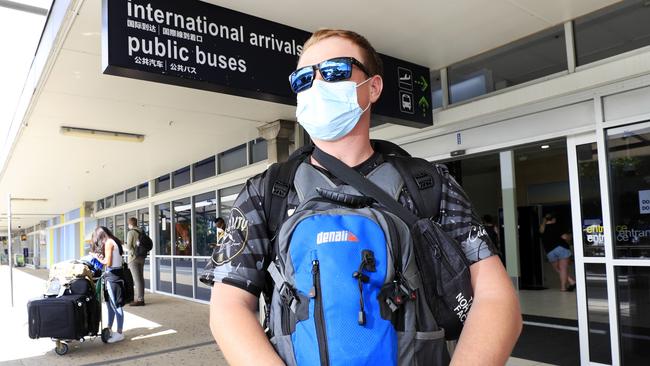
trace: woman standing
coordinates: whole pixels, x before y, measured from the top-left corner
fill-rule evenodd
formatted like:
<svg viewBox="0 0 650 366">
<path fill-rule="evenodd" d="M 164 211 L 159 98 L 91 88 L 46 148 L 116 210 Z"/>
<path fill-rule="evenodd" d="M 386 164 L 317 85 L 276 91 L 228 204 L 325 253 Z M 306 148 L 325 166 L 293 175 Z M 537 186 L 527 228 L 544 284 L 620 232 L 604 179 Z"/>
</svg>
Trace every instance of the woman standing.
<svg viewBox="0 0 650 366">
<path fill-rule="evenodd" d="M 123 250 L 121 241 L 113 235 L 109 229 L 100 225 L 95 230 L 93 234 L 93 251 L 91 254 L 101 262 L 105 268 L 105 273 L 104 277 L 106 286 L 105 290 L 108 295 L 106 299 L 108 311 L 108 327 L 111 331 L 111 336 L 107 343 L 116 343 L 125 339 L 122 333 L 124 318 L 123 308 L 125 301 L 125 287 L 123 277 L 122 260 Z M 115 318 L 117 318 L 117 333 L 112 333 L 112 326 Z"/>
<path fill-rule="evenodd" d="M 555 270 L 559 274 L 560 280 L 560 287 L 561 291 L 574 291 L 576 281 L 570 276 L 568 271 L 569 261 L 572 254 L 569 243 L 571 239 L 571 235 L 563 232 L 554 214 L 546 214 L 539 230 L 542 235 L 542 242 L 549 261 Z"/>
</svg>

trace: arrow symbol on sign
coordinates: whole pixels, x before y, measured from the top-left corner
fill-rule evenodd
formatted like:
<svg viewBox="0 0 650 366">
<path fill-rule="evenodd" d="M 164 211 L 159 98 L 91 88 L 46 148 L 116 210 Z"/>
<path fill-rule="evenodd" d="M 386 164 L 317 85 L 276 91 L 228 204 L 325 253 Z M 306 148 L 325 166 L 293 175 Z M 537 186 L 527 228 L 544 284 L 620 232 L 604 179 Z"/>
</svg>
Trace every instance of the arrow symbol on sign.
<svg viewBox="0 0 650 366">
<path fill-rule="evenodd" d="M 425 96 L 422 96 L 419 101 L 418 104 L 422 109 L 428 109 L 430 105 Z"/>
<path fill-rule="evenodd" d="M 424 91 L 427 89 L 428 85 L 427 80 L 422 76 L 420 76 L 421 82 L 421 90 Z"/>
</svg>

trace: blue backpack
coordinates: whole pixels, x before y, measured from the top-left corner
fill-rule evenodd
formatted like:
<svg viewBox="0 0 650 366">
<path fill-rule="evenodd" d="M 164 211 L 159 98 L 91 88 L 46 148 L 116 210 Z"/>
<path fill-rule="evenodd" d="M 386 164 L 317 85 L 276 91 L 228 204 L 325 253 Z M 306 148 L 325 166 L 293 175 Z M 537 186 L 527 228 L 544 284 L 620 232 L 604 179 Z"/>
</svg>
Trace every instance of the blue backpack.
<svg viewBox="0 0 650 366">
<path fill-rule="evenodd" d="M 287 220 L 283 222 L 274 241 L 275 260 L 267 269 L 274 283 L 268 315 L 268 328 L 273 346 L 287 365 L 401 365 L 448 364 L 449 357 L 446 347 L 444 330 L 438 326 L 424 296 L 412 238 L 408 225 L 396 215 L 381 207 L 349 185 L 336 186 L 329 178 L 309 164 L 303 163 L 296 168 L 294 187 L 301 203 Z M 382 164 L 367 176 L 369 180 L 381 185 L 391 197 L 398 198 L 403 185 L 401 174 L 390 164 Z"/>
</svg>

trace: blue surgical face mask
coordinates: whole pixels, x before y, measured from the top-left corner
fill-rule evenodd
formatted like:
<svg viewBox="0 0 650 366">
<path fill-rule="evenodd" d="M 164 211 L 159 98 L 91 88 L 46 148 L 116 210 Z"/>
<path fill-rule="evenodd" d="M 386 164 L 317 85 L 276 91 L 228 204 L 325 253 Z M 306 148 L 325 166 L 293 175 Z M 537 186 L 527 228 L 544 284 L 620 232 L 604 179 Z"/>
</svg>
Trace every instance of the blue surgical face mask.
<svg viewBox="0 0 650 366">
<path fill-rule="evenodd" d="M 298 93 L 296 115 L 298 121 L 311 137 L 319 140 L 330 141 L 336 141 L 348 134 L 357 124 L 362 114 L 370 107 L 370 103 L 363 109 L 358 105 L 356 88 L 367 82 L 370 78 L 357 85 L 354 81 L 327 82 L 320 80 L 314 80 L 311 88 Z"/>
</svg>

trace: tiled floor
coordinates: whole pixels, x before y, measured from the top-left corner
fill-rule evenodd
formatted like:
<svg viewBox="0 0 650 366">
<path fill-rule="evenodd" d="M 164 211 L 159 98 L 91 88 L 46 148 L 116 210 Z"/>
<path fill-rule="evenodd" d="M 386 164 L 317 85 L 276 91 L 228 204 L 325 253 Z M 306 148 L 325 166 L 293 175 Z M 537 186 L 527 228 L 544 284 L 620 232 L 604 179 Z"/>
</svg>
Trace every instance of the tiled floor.
<svg viewBox="0 0 650 366">
<path fill-rule="evenodd" d="M 553 366 L 550 364 L 537 362 L 518 358 L 511 357 L 507 363 L 506 365 L 509 366 Z"/>
<path fill-rule="evenodd" d="M 523 314 L 577 320 L 577 301 L 575 292 L 563 292 L 558 289 L 551 288 L 546 290 L 520 290 L 519 295 L 522 312 Z"/>
</svg>

